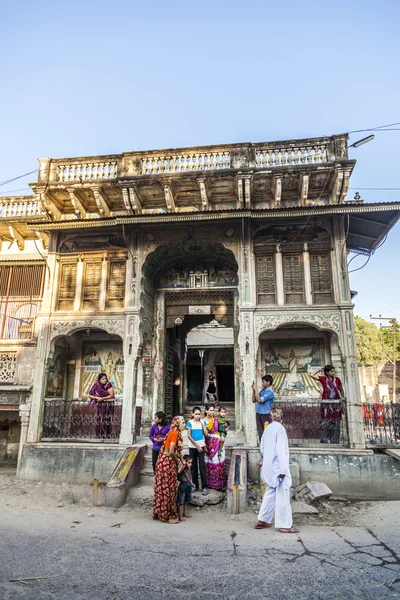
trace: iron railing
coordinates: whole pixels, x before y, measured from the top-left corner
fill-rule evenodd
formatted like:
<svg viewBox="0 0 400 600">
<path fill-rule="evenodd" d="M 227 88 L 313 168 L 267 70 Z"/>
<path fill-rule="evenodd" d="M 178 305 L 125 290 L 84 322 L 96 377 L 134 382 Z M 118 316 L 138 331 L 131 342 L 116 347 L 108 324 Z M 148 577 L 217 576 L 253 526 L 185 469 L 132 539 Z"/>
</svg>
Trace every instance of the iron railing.
<svg viewBox="0 0 400 600">
<path fill-rule="evenodd" d="M 121 428 L 122 400 L 103 401 L 95 406 L 91 406 L 87 400 L 77 399 L 68 400 L 59 398 L 45 398 L 42 440 L 50 439 L 55 440 L 104 440 L 118 442 Z"/>
<path fill-rule="evenodd" d="M 400 404 L 396 404 L 392 403 L 362 403 L 362 412 L 365 436 L 367 445 L 386 447 L 389 446 L 400 446 Z"/>
<path fill-rule="evenodd" d="M 283 422 L 291 445 L 322 444 L 320 445 L 329 444 L 348 446 L 348 434 L 345 404 L 339 401 L 323 401 L 319 400 L 297 401 L 284 402 L 277 400 L 274 406 L 281 408 L 283 412 Z M 335 410 L 330 414 L 335 418 L 322 418 L 323 412 L 321 407 L 326 405 L 334 406 Z"/>
</svg>

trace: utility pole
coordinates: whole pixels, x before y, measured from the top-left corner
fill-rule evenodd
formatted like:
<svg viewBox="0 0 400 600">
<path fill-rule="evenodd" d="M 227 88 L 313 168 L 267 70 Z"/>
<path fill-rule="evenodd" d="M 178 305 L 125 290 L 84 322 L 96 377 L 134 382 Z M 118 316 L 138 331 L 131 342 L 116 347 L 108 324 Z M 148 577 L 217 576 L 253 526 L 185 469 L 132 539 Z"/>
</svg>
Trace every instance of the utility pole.
<svg viewBox="0 0 400 600">
<path fill-rule="evenodd" d="M 393 318 L 381 317 L 382 316 L 376 317 L 369 316 L 371 320 L 376 320 L 381 321 L 383 320 L 390 321 L 391 325 L 389 326 L 381 326 L 381 329 L 392 329 L 393 331 L 393 384 L 392 400 L 394 404 L 396 401 L 397 374 L 396 364 L 397 358 L 397 319 Z"/>
</svg>

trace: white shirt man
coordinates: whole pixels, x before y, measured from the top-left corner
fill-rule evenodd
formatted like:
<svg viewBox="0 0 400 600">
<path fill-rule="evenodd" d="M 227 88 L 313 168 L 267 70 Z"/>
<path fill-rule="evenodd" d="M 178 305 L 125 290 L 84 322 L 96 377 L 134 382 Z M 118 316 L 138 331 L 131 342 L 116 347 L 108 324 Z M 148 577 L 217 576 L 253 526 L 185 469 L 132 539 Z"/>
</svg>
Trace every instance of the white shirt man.
<svg viewBox="0 0 400 600">
<path fill-rule="evenodd" d="M 280 408 L 272 408 L 271 413 L 272 423 L 268 425 L 264 431 L 260 444 L 260 450 L 263 458 L 258 465 L 262 466 L 261 479 L 268 486 L 264 494 L 255 528 L 260 529 L 271 527 L 272 519 L 275 513 L 275 526 L 283 533 L 297 533 L 298 531 L 293 525 L 292 512 L 290 502 L 290 490 L 292 482 L 289 465 L 289 449 L 286 431 L 281 422 L 283 414 Z"/>
</svg>

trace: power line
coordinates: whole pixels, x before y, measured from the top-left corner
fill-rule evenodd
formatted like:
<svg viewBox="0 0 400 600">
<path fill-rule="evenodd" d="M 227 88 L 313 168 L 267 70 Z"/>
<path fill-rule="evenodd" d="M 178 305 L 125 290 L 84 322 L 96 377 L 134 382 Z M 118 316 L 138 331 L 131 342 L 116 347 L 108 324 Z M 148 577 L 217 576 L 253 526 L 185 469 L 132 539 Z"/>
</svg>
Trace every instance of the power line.
<svg viewBox="0 0 400 600">
<path fill-rule="evenodd" d="M 352 190 L 371 191 L 400 191 L 400 188 L 369 188 L 353 187 L 348 188 Z"/>
<path fill-rule="evenodd" d="M 11 190 L 8 190 L 0 192 L 0 195 L 2 195 L 14 192 L 22 191 L 26 190 L 30 190 L 32 188 L 26 187 L 24 188 L 15 189 Z"/>
<path fill-rule="evenodd" d="M 397 125 L 400 125 L 400 122 L 395 122 L 397 123 L 392 123 L 375 127 L 368 128 L 364 129 L 349 131 L 348 133 L 350 134 L 355 133 L 359 133 L 371 131 L 375 131 L 379 132 L 380 131 L 386 131 L 399 130 L 400 128 L 390 129 L 387 128 L 393 127 Z"/>
<path fill-rule="evenodd" d="M 2 186 L 17 180 L 27 176 L 34 173 L 38 171 L 38 167 L 34 170 L 29 172 L 13 178 L 0 182 L 0 186 Z"/>
</svg>

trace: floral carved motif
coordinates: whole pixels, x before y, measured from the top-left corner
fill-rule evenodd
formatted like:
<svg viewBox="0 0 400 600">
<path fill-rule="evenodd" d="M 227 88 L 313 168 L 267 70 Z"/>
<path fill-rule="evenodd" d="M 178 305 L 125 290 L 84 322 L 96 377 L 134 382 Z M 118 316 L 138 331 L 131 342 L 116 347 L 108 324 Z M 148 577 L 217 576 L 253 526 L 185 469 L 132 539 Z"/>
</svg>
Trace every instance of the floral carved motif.
<svg viewBox="0 0 400 600">
<path fill-rule="evenodd" d="M 292 323 L 307 323 L 315 326 L 321 329 L 328 329 L 339 333 L 340 327 L 339 317 L 338 313 L 310 314 L 305 313 L 301 314 L 297 313 L 285 314 L 286 313 L 278 315 L 256 315 L 256 333 L 259 334 L 264 330 L 275 329 L 281 325 Z"/>
<path fill-rule="evenodd" d="M 106 320 L 96 319 L 85 319 L 87 320 L 71 321 L 57 321 L 52 323 L 52 338 L 53 338 L 59 335 L 64 335 L 78 329 L 93 328 L 100 328 L 111 334 L 114 334 L 122 336 L 124 335 L 124 321 L 121 319 L 110 319 Z"/>
</svg>

